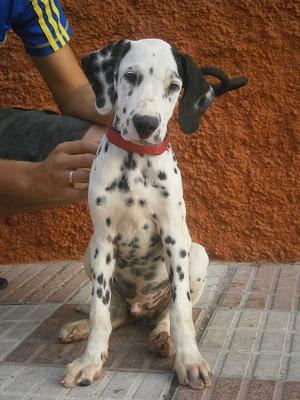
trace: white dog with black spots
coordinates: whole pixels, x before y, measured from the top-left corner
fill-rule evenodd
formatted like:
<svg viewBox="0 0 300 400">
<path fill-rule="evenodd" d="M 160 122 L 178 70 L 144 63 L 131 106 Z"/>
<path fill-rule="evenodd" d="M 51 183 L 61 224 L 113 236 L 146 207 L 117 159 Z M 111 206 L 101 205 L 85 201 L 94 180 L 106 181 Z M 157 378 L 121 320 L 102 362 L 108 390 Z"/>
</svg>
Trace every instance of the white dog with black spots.
<svg viewBox="0 0 300 400">
<path fill-rule="evenodd" d="M 94 232 L 85 256 L 85 265 L 93 285 L 89 319 L 66 324 L 59 335 L 62 342 L 78 341 L 88 338 L 86 349 L 83 355 L 68 365 L 63 381 L 64 387 L 85 386 L 100 377 L 103 365 L 108 355 L 108 342 L 112 330 L 129 322 L 134 318 L 147 318 L 153 320 L 154 328 L 150 336 L 151 349 L 168 358 L 175 351 L 175 367 L 180 383 L 198 389 L 210 386 L 212 377 L 209 366 L 199 351 L 195 337 L 195 330 L 192 318 L 192 307 L 199 299 L 203 290 L 209 261 L 205 249 L 199 244 L 192 242 L 186 222 L 186 212 L 180 171 L 170 144 L 160 155 L 139 154 L 115 145 L 105 135 L 100 145 L 91 170 L 89 189 L 89 205 L 94 228 Z M 179 53 L 166 42 L 156 39 L 146 39 L 137 41 L 122 40 L 89 54 L 82 59 L 82 66 L 96 94 L 96 107 L 101 115 L 116 110 L 112 126 L 123 141 L 140 146 L 160 146 L 166 138 L 168 124 L 182 90 L 183 94 L 180 103 L 180 121 L 183 131 L 187 133 L 194 132 L 198 127 L 200 118 L 214 98 L 214 91 L 211 85 L 204 79 L 200 69 L 186 56 Z"/>
</svg>

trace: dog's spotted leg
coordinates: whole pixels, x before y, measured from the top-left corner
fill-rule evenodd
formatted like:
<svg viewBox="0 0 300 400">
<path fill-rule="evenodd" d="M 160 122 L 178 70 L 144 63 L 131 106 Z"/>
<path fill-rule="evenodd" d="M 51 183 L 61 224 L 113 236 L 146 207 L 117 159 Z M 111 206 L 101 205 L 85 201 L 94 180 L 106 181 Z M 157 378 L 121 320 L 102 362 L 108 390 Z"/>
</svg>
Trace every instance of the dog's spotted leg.
<svg viewBox="0 0 300 400">
<path fill-rule="evenodd" d="M 203 291 L 206 278 L 209 259 L 203 246 L 193 242 L 190 247 L 189 264 L 189 272 L 190 294 L 193 307 L 199 300 Z M 156 325 L 150 335 L 150 344 L 151 350 L 158 353 L 163 357 L 169 358 L 173 353 L 173 347 L 170 335 L 170 307 L 167 307 L 161 314 L 157 320 Z"/>
<path fill-rule="evenodd" d="M 171 307 L 170 317 L 171 327 L 171 335 L 176 355 L 175 360 L 175 367 L 180 384 L 187 385 L 195 389 L 199 389 L 211 386 L 211 372 L 208 364 L 199 352 L 195 338 L 195 330 L 192 318 L 192 299 L 190 290 L 189 273 L 189 254 L 191 250 L 194 251 L 184 217 L 177 218 L 176 212 L 161 217 L 160 222 L 165 253 L 166 264 L 168 269 L 172 290 L 173 303 Z"/>
<path fill-rule="evenodd" d="M 113 246 L 111 242 L 105 241 L 98 237 L 94 236 L 90 245 L 91 267 L 93 282 L 90 316 L 90 331 L 86 349 L 82 357 L 77 359 L 67 366 L 66 373 L 62 381 L 65 387 L 72 387 L 76 385 L 86 386 L 92 383 L 93 380 L 99 378 L 101 374 L 102 367 L 108 356 L 108 342 L 112 327 L 110 317 L 109 307 L 111 299 L 111 282 L 115 264 L 113 256 Z"/>
</svg>

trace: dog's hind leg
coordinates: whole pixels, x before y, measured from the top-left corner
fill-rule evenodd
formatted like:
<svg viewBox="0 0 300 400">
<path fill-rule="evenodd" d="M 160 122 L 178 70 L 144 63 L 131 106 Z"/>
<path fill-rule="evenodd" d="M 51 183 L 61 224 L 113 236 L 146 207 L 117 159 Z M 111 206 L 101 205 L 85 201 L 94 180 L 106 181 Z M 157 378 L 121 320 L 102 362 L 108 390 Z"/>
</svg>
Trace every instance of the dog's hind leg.
<svg viewBox="0 0 300 400">
<path fill-rule="evenodd" d="M 152 331 L 150 335 L 150 349 L 154 352 L 159 354 L 165 358 L 169 358 L 173 353 L 173 347 L 170 335 L 170 310 L 169 305 L 161 314 L 158 319 L 155 327 Z"/>
<path fill-rule="evenodd" d="M 202 246 L 197 243 L 192 242 L 190 250 L 189 261 L 189 277 L 190 291 L 192 303 L 193 307 L 198 302 L 200 298 L 203 291 L 205 282 L 207 275 L 207 270 L 209 262 L 209 259 L 205 250 L 203 246 Z"/>
</svg>

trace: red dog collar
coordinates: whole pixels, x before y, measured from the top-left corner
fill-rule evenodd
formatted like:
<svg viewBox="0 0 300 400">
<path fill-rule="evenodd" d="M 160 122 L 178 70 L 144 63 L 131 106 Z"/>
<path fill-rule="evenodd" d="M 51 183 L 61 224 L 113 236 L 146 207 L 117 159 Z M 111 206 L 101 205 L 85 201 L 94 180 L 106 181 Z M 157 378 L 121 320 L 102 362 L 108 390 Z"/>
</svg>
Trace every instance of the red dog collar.
<svg viewBox="0 0 300 400">
<path fill-rule="evenodd" d="M 141 154 L 158 155 L 163 153 L 167 148 L 170 142 L 169 139 L 169 135 L 167 135 L 163 142 L 159 145 L 142 145 L 128 141 L 124 140 L 119 132 L 116 131 L 111 127 L 107 129 L 106 135 L 109 141 L 110 142 L 123 149 L 136 153 Z"/>
</svg>

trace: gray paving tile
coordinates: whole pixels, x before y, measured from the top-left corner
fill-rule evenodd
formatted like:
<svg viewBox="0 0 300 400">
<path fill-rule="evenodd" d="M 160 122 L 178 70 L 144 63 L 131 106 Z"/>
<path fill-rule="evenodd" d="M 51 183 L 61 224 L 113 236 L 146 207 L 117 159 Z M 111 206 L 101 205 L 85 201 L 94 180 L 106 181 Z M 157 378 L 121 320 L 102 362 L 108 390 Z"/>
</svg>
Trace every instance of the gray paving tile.
<svg viewBox="0 0 300 400">
<path fill-rule="evenodd" d="M 282 356 L 281 354 L 266 354 L 262 353 L 258 355 L 253 377 L 258 379 L 269 380 L 273 379 L 277 380 L 280 371 L 280 367 Z"/>
<path fill-rule="evenodd" d="M 217 309 L 212 318 L 212 319 L 209 324 L 210 327 L 216 327 L 229 328 L 232 322 L 235 312 L 234 310 L 222 309 Z"/>
<path fill-rule="evenodd" d="M 0 313 L 1 317 L 0 324 L 0 361 L 4 359 L 18 345 L 30 334 L 45 320 L 61 305 L 58 304 L 44 304 L 40 305 L 0 305 Z M 3 317 L 2 314 L 2 309 L 4 309 Z"/>
<path fill-rule="evenodd" d="M 139 386 L 134 394 L 133 393 L 132 399 L 137 400 L 163 400 L 163 397 L 170 385 L 174 374 L 167 373 L 163 374 L 153 374 L 149 373 L 145 374 Z"/>
<path fill-rule="evenodd" d="M 246 375 L 247 367 L 249 360 L 250 356 L 250 352 L 246 352 L 230 351 L 227 355 L 221 374 L 222 377 L 238 378 L 242 378 Z"/>
</svg>

